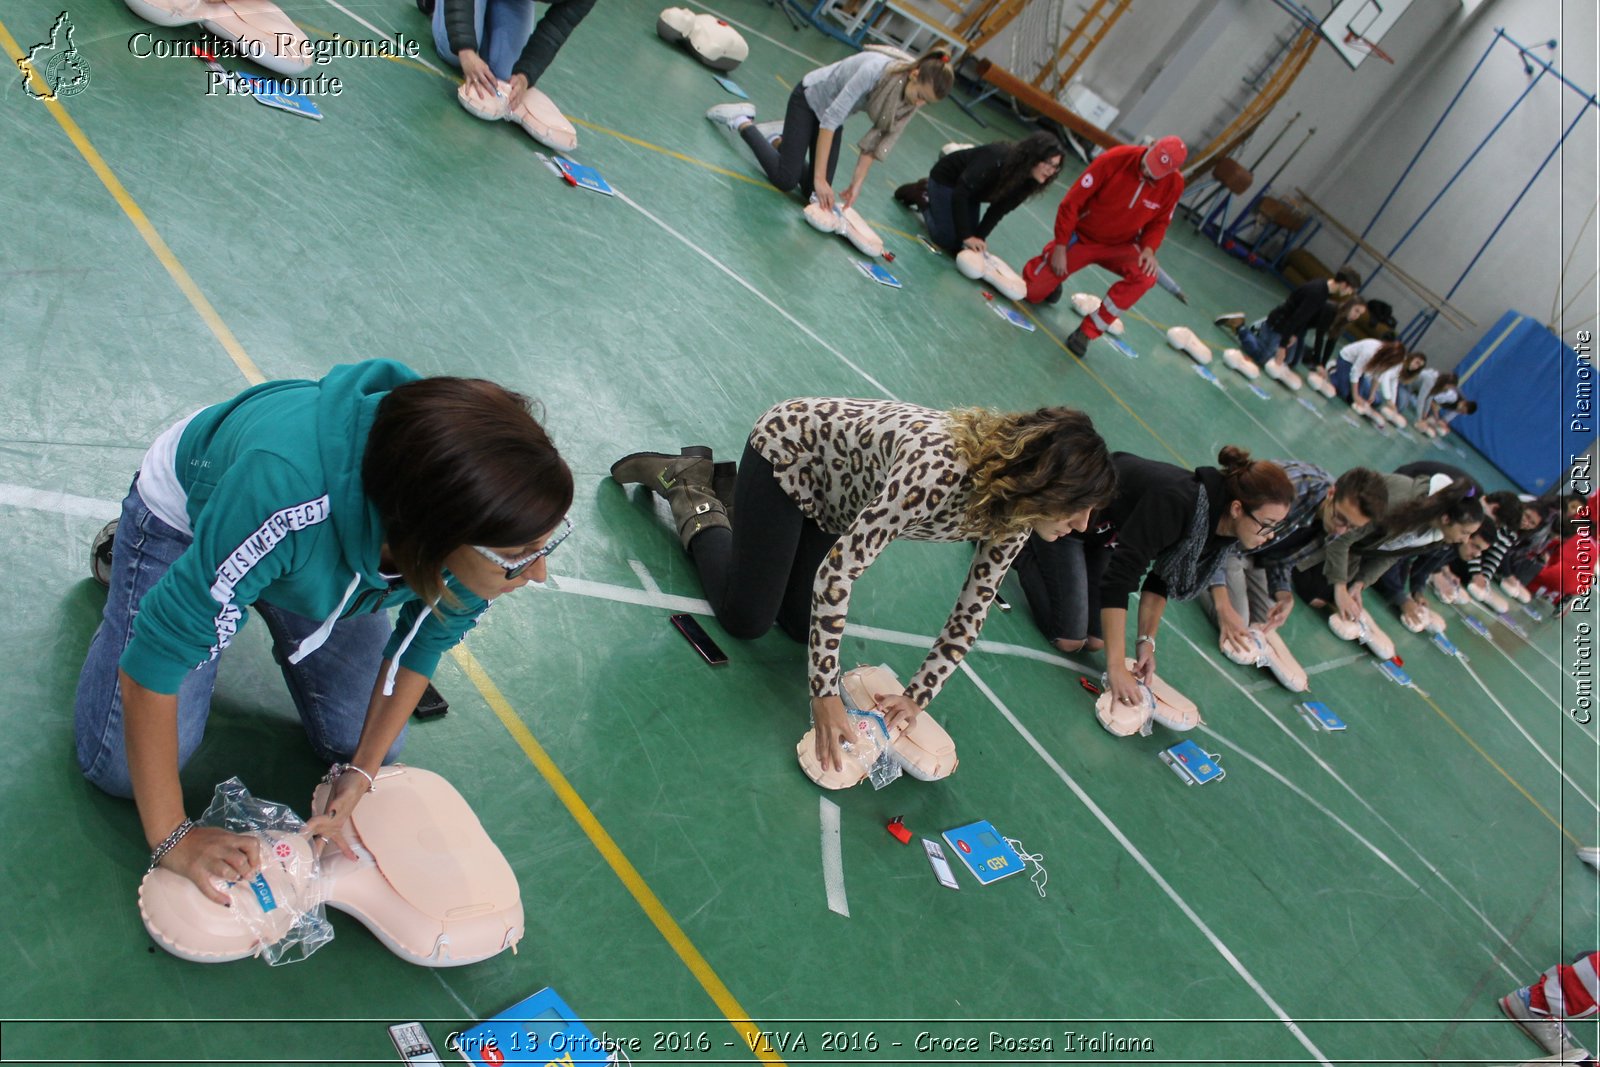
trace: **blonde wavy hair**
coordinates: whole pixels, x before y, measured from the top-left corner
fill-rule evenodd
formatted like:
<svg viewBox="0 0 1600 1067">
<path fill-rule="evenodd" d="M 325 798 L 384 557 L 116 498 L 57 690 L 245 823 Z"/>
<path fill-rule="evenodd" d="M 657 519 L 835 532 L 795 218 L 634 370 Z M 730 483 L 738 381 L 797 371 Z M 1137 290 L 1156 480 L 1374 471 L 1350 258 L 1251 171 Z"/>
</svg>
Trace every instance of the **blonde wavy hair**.
<svg viewBox="0 0 1600 1067">
<path fill-rule="evenodd" d="M 956 409 L 948 414 L 948 431 L 969 472 L 970 494 L 965 531 L 980 537 L 1000 537 L 1030 529 L 1035 523 L 1058 519 L 1083 508 L 1100 508 L 1110 503 L 1115 491 L 1115 472 L 1109 450 L 1086 413 L 1061 406 L 1024 413 L 1003 413 L 981 408 Z"/>
</svg>

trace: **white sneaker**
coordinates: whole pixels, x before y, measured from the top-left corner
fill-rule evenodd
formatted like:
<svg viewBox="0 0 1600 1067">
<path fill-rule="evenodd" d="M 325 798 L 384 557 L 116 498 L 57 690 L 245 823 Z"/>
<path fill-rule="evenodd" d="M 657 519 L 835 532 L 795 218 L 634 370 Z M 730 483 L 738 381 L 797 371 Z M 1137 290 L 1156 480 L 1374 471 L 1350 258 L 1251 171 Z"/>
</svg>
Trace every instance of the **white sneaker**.
<svg viewBox="0 0 1600 1067">
<path fill-rule="evenodd" d="M 1589 846 L 1587 847 L 1578 847 L 1575 851 L 1578 858 L 1593 867 L 1600 869 L 1600 846 Z"/>
<path fill-rule="evenodd" d="M 753 121 L 756 113 L 755 105 L 748 103 L 726 103 L 713 106 L 706 111 L 707 119 L 725 126 L 731 131 L 737 133 L 744 122 Z"/>
<path fill-rule="evenodd" d="M 1567 1057 L 1577 1053 L 1580 1059 L 1587 1055 L 1561 1020 L 1535 1014 L 1523 999 L 1523 990 L 1517 990 L 1499 999 L 1499 1005 L 1503 1013 L 1514 1022 L 1532 1039 L 1553 1056 Z"/>
</svg>

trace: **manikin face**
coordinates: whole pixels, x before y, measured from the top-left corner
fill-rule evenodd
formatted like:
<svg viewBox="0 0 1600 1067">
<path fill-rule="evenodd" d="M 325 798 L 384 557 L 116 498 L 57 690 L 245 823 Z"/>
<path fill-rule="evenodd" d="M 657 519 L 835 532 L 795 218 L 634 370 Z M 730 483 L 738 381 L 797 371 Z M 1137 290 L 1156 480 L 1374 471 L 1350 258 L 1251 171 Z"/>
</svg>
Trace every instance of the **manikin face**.
<svg viewBox="0 0 1600 1067">
<path fill-rule="evenodd" d="M 1070 532 L 1081 532 L 1086 529 L 1092 509 L 1086 507 L 1069 513 L 1062 517 L 1037 522 L 1032 529 L 1043 541 L 1054 541 Z"/>
<path fill-rule="evenodd" d="M 1289 506 L 1281 503 L 1264 503 L 1253 509 L 1246 509 L 1240 501 L 1235 500 L 1230 505 L 1230 514 L 1233 519 L 1234 531 L 1241 548 L 1247 551 L 1257 548 L 1271 540 L 1278 532 L 1276 528 L 1289 514 Z"/>
</svg>

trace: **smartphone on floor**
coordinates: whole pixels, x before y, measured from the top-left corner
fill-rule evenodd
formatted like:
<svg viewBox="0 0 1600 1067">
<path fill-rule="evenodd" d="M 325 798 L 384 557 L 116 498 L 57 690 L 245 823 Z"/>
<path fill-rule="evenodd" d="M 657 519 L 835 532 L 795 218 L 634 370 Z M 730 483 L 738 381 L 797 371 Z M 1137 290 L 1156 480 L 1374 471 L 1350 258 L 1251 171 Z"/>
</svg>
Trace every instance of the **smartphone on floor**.
<svg viewBox="0 0 1600 1067">
<path fill-rule="evenodd" d="M 671 623 L 688 641 L 708 664 L 714 666 L 723 665 L 728 662 L 727 656 L 692 615 L 685 614 L 673 614 L 670 618 Z"/>
</svg>

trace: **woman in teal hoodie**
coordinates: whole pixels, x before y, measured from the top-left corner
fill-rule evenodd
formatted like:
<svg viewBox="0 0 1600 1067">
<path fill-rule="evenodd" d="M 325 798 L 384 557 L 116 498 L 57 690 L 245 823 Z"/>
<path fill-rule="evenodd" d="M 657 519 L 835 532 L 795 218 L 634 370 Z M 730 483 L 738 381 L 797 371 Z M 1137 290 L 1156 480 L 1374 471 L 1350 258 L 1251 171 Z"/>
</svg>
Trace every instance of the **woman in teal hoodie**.
<svg viewBox="0 0 1600 1067">
<path fill-rule="evenodd" d="M 347 849 L 339 830 L 381 766 L 399 754 L 405 725 L 443 652 L 459 641 L 495 597 L 545 577 L 544 558 L 565 536 L 573 489 L 572 475 L 522 397 L 481 379 L 421 378 L 396 362 L 377 360 L 334 368 L 324 379 L 268 382 L 178 422 L 152 444 L 126 498 L 114 540 L 108 601 L 81 675 L 76 704 L 77 756 L 86 778 L 107 792 L 135 799 L 155 864 L 188 876 L 210 898 L 226 904 L 223 884 L 249 875 L 259 863 L 252 838 L 192 824 L 185 816 L 178 773 L 202 739 L 216 673 L 216 660 L 256 607 L 271 632 L 275 653 L 314 750 L 335 764 L 331 798 L 309 827 Z M 394 626 L 379 608 L 400 607 Z"/>
</svg>

